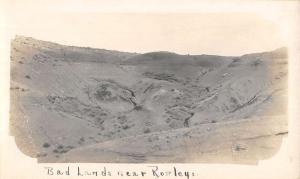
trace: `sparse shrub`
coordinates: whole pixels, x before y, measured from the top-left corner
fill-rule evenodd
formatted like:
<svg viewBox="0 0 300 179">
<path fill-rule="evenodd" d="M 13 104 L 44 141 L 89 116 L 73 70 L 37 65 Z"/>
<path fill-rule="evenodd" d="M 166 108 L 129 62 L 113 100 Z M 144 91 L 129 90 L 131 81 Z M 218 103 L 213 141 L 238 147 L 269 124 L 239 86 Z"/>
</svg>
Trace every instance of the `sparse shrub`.
<svg viewBox="0 0 300 179">
<path fill-rule="evenodd" d="M 234 63 L 237 62 L 241 61 L 241 59 L 237 57 L 232 59 L 234 60 L 233 61 Z"/>
<path fill-rule="evenodd" d="M 48 94 L 47 98 L 49 102 L 54 103 L 57 97 L 55 96 L 49 96 Z"/>
<path fill-rule="evenodd" d="M 101 100 L 104 100 L 109 98 L 113 95 L 112 94 L 111 92 L 106 90 L 106 88 L 102 88 L 101 90 L 97 90 L 95 95 L 96 97 L 97 98 Z"/>
<path fill-rule="evenodd" d="M 84 137 L 81 137 L 78 142 L 79 145 L 83 144 L 85 141 Z"/>
<path fill-rule="evenodd" d="M 95 114 L 93 113 L 91 113 L 87 116 L 94 117 L 95 117 Z"/>
<path fill-rule="evenodd" d="M 48 156 L 47 155 L 47 153 L 40 153 L 36 154 L 36 156 L 37 158 L 42 157 Z"/>
<path fill-rule="evenodd" d="M 100 116 L 107 116 L 107 114 L 105 113 L 101 113 Z"/>
<path fill-rule="evenodd" d="M 60 151 L 60 153 L 65 153 L 69 151 L 70 150 L 64 150 Z"/>
<path fill-rule="evenodd" d="M 46 148 L 50 147 L 50 144 L 49 143 L 45 143 L 44 142 L 43 147 Z"/>
<path fill-rule="evenodd" d="M 122 127 L 124 130 L 129 129 L 131 127 L 127 125 L 126 125 Z"/>
<path fill-rule="evenodd" d="M 151 132 L 149 128 L 148 128 L 144 130 L 144 133 L 150 133 Z"/>
<path fill-rule="evenodd" d="M 209 87 L 205 87 L 206 91 L 209 92 L 210 90 L 210 88 Z"/>
<path fill-rule="evenodd" d="M 165 123 L 168 123 L 172 120 L 169 118 L 168 117 L 165 121 L 167 122 Z"/>
<path fill-rule="evenodd" d="M 126 116 L 119 116 L 118 119 L 122 125 L 123 124 L 128 120 L 126 120 Z"/>
<path fill-rule="evenodd" d="M 262 62 L 262 61 L 258 59 L 254 61 L 251 65 L 256 67 L 260 65 Z"/>
<path fill-rule="evenodd" d="M 174 74 L 160 73 L 156 74 L 151 72 L 146 72 L 142 74 L 149 78 L 153 78 L 154 79 L 167 81 L 172 82 L 177 82 L 179 81 L 175 76 Z"/>
<path fill-rule="evenodd" d="M 66 148 L 71 149 L 75 148 L 72 146 L 67 146 Z"/>
<path fill-rule="evenodd" d="M 239 58 L 234 58 L 230 64 L 229 63 L 228 67 L 234 67 L 238 65 L 236 64 L 242 60 Z"/>
<path fill-rule="evenodd" d="M 138 106 L 140 105 L 136 106 L 135 105 L 134 110 L 137 110 L 138 111 L 143 109 L 142 106 Z"/>
<path fill-rule="evenodd" d="M 105 122 L 104 121 L 102 118 L 98 117 L 95 119 L 95 124 L 97 125 L 101 125 Z"/>
<path fill-rule="evenodd" d="M 234 105 L 238 105 L 238 100 L 236 98 L 232 97 L 231 96 L 230 100 Z"/>
<path fill-rule="evenodd" d="M 28 75 L 26 75 L 25 78 L 30 79 L 32 78 Z"/>
</svg>

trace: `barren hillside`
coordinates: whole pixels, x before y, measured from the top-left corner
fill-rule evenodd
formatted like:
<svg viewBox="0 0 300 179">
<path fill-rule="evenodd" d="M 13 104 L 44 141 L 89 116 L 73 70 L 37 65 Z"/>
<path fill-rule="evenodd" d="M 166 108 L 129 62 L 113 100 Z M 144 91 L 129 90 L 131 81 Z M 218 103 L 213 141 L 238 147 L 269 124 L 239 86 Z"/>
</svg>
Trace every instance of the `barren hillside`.
<svg viewBox="0 0 300 179">
<path fill-rule="evenodd" d="M 261 159 L 269 158 L 279 149 L 282 136 L 287 135 L 287 50 L 283 48 L 268 52 L 248 54 L 237 57 L 229 57 L 209 55 L 181 55 L 169 52 L 154 52 L 142 54 L 61 45 L 21 36 L 17 36 L 11 43 L 11 134 L 15 136 L 16 142 L 21 151 L 32 157 L 37 157 L 40 162 L 177 162 L 221 162 L 254 163 Z"/>
</svg>

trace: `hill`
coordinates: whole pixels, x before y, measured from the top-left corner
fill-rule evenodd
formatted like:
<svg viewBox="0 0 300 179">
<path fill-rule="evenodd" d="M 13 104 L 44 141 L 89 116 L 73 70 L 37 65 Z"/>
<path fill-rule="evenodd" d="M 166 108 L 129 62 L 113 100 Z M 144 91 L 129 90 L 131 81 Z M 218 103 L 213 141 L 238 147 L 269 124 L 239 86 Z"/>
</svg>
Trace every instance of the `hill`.
<svg viewBox="0 0 300 179">
<path fill-rule="evenodd" d="M 140 54 L 81 47 L 67 46 L 26 37 L 18 36 L 12 41 L 11 50 L 11 134 L 15 136 L 16 142 L 22 152 L 33 157 L 37 157 L 40 162 L 226 162 L 242 162 L 253 163 L 273 155 L 279 147 L 282 136 L 287 135 L 287 49 L 283 48 L 268 52 L 248 54 L 237 57 L 228 57 L 212 55 L 182 55 L 170 52 L 155 52 Z"/>
</svg>

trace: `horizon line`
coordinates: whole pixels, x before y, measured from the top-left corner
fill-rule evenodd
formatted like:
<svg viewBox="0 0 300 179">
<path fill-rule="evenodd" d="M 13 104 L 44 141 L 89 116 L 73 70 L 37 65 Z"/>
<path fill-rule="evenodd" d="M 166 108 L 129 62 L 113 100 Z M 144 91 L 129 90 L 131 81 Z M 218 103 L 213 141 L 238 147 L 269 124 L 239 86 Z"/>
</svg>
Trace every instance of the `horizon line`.
<svg viewBox="0 0 300 179">
<path fill-rule="evenodd" d="M 289 49 L 285 46 L 282 46 L 269 51 L 261 51 L 251 52 L 245 53 L 241 55 L 227 55 L 209 54 L 204 53 L 200 54 L 190 54 L 188 53 L 184 54 L 170 51 L 160 50 L 144 52 L 136 52 L 124 51 L 113 49 L 107 49 L 98 47 L 86 46 L 70 45 L 64 44 L 54 41 L 44 40 L 40 39 L 30 36 L 15 34 L 14 38 L 11 39 L 11 42 L 18 38 L 28 38 L 36 41 L 40 41 L 54 44 L 67 47 L 84 48 L 94 50 L 99 50 L 112 51 L 124 53 L 129 53 L 142 55 L 145 54 L 163 52 L 170 53 L 183 56 L 199 56 L 203 55 L 210 56 L 231 57 L 240 57 L 251 54 L 256 54 L 270 52 L 276 51 L 280 49 Z"/>
</svg>

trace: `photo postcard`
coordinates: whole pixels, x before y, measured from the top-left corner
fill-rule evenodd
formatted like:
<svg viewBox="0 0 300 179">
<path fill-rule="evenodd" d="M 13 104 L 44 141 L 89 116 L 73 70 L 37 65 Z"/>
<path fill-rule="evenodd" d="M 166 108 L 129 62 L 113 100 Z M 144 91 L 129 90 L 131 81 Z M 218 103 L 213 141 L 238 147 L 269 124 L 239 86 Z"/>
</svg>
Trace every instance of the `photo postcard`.
<svg viewBox="0 0 300 179">
<path fill-rule="evenodd" d="M 297 78 L 295 70 L 299 68 L 299 37 L 296 20 L 299 20 L 299 2 L 266 1 L 215 3 L 179 3 L 170 6 L 166 3 L 157 3 L 157 7 L 148 1 L 150 10 L 139 3 L 128 3 L 132 9 L 128 10 L 126 4 L 121 3 L 112 9 L 110 2 L 56 1 L 43 3 L 33 0 L 28 2 L 14 1 L 5 1 L 4 12 L 7 22 L 3 24 L 7 57 L 2 59 L 4 63 L 6 85 L 2 86 L 3 94 L 9 100 L 0 99 L 7 108 L 3 107 L 7 120 L 3 120 L 3 141 L 1 147 L 1 179 L 20 178 L 21 176 L 41 178 L 190 178 L 280 178 L 299 178 L 299 141 L 299 122 L 297 118 Z M 239 172 L 232 174 L 235 168 L 242 168 Z M 276 169 L 279 174 L 266 172 Z M 27 169 L 22 170 L 22 159 Z M 262 162 L 267 169 L 261 169 Z M 119 7 L 120 11 L 113 11 Z"/>
</svg>

